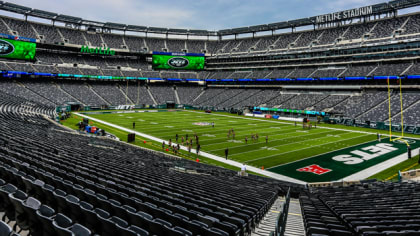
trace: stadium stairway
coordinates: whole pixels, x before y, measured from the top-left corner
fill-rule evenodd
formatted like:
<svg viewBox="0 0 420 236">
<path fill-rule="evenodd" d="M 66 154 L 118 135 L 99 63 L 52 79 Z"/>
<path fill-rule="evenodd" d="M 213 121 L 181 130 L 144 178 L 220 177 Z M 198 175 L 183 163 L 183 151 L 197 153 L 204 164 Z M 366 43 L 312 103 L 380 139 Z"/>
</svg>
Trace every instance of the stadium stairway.
<svg viewBox="0 0 420 236">
<path fill-rule="evenodd" d="M 293 199 L 293 198 L 290 200 L 288 214 L 285 231 L 285 236 L 304 236 L 305 232 L 302 215 L 299 199 Z"/>
<path fill-rule="evenodd" d="M 251 235 L 252 236 L 265 236 L 271 234 L 269 233 L 275 230 L 275 228 L 277 219 L 281 212 L 282 204 L 285 200 L 284 196 L 282 196 L 277 199 L 269 210 L 264 217 L 260 222 Z"/>
</svg>

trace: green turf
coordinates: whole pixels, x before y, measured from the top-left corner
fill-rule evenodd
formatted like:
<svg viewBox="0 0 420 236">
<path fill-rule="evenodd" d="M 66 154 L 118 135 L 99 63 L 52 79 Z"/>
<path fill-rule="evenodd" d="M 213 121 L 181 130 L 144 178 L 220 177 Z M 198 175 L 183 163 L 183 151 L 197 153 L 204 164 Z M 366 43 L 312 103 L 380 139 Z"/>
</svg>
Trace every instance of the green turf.
<svg viewBox="0 0 420 236">
<path fill-rule="evenodd" d="M 103 129 L 119 138 L 122 141 L 127 141 L 128 132 L 123 131 L 103 124 L 95 121 L 91 121 L 90 123 L 98 128 Z M 151 149 L 156 151 L 167 152 L 161 148 L 161 144 L 144 138 L 136 135 L 136 140 L 133 144 L 141 147 Z M 228 169 L 238 171 L 240 170 L 240 168 L 233 166 L 208 158 L 200 157 L 200 162 L 206 164 L 219 166 Z M 82 117 L 72 114 L 70 118 L 60 122 L 65 126 L 72 129 L 78 129 L 77 123 L 82 120 Z M 192 160 L 196 160 L 197 156 L 181 150 L 179 156 L 183 158 Z M 256 175 L 261 175 L 250 171 L 249 173 Z M 174 155 L 171 151 L 170 154 Z M 146 141 L 146 143 L 143 142 Z"/>
<path fill-rule="evenodd" d="M 418 163 L 419 157 L 418 155 L 414 157 L 398 164 L 381 172 L 371 176 L 368 179 L 386 180 L 387 181 L 389 180 L 394 181 L 398 180 L 398 171 L 402 172 L 414 169 L 418 169 L 420 168 L 420 164 Z"/>
<path fill-rule="evenodd" d="M 362 144 L 313 157 L 304 160 L 298 161 L 273 168 L 269 171 L 280 173 L 308 182 L 322 182 L 334 180 L 335 181 L 344 178 L 360 171 L 397 156 L 406 153 L 407 148 L 406 144 L 391 142 L 387 139 L 385 139 L 380 142 L 373 141 Z M 317 174 L 310 172 L 305 172 L 301 169 L 315 164 L 323 168 L 329 169 L 327 173 Z M 420 141 L 410 140 L 413 142 L 410 146 L 414 149 L 420 147 Z M 383 145 L 389 145 L 394 149 L 390 151 L 384 149 L 378 150 L 377 148 Z M 344 155 L 346 155 L 346 161 L 338 161 L 333 158 Z M 356 158 L 355 160 L 360 161 L 357 163 L 353 163 L 347 158 Z M 372 158 L 363 159 L 361 155 L 370 155 Z M 377 156 L 372 156 L 375 152 L 379 153 L 383 151 L 383 153 Z M 371 137 L 375 135 L 367 135 Z"/>
<path fill-rule="evenodd" d="M 179 143 L 181 143 L 181 136 L 188 134 L 189 138 L 193 138 L 194 134 L 198 134 L 202 151 L 224 157 L 224 151 L 228 146 L 230 159 L 260 168 L 263 167 L 267 169 L 341 149 L 355 146 L 377 139 L 374 134 L 370 134 L 323 128 L 314 128 L 310 130 L 304 130 L 299 123 L 296 127 L 293 123 L 262 119 L 246 118 L 223 113 L 208 114 L 201 112 L 179 111 L 181 112 L 152 112 L 128 113 L 86 114 L 92 117 L 127 128 L 132 130 L 132 123 L 136 122 L 136 131 L 166 140 L 172 139 L 175 143 L 175 134 L 179 135 Z M 235 139 L 227 137 L 228 130 L 233 128 L 236 134 Z M 199 122 L 216 123 L 214 128 L 208 125 L 200 125 L 194 124 Z M 363 165 L 360 169 L 355 168 L 347 174 L 351 174 L 368 167 Z M 375 134 L 375 130 L 351 128 L 356 131 L 369 131 Z M 250 139 L 252 134 L 259 134 L 259 139 L 254 141 Z M 280 173 L 293 177 L 290 173 L 284 171 Z M 324 127 L 334 128 L 336 126 L 322 125 Z M 324 180 L 335 180 L 336 177 Z M 268 143 L 264 140 L 268 135 Z M 245 144 L 245 137 L 249 138 Z M 278 172 L 271 168 L 270 171 Z"/>
</svg>

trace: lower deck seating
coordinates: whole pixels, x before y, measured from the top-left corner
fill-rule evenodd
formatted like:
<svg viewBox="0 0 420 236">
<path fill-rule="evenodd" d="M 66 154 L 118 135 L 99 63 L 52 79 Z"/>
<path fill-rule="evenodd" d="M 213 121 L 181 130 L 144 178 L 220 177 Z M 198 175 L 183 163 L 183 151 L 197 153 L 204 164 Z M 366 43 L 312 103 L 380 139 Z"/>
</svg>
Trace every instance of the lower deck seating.
<svg viewBox="0 0 420 236">
<path fill-rule="evenodd" d="M 134 235 L 138 234 L 143 235 L 242 235 L 249 234 L 268 210 L 277 197 L 284 192 L 281 182 L 255 176 L 245 178 L 236 176 L 236 172 L 185 160 L 178 160 L 111 140 L 98 138 L 93 145 L 90 138 L 83 135 L 69 133 L 58 126 L 45 119 L 45 115 L 52 117 L 50 110 L 37 110 L 42 105 L 25 106 L 26 101 L 1 94 L 0 105 L 0 178 L 4 180 L 4 187 L 13 190 L 7 196 L 19 199 L 20 202 L 39 206 L 37 218 L 42 222 L 30 225 L 21 223 L 22 227 L 34 233 L 40 224 L 52 235 L 59 230 L 67 232 L 74 230 L 83 230 L 104 235 Z M 173 170 L 182 162 L 184 168 L 196 170 L 196 175 Z M 22 220 L 28 221 L 29 214 L 22 212 Z M 18 205 L 10 204 L 10 210 L 18 211 Z M 41 208 L 48 212 L 46 217 L 39 212 Z"/>
</svg>

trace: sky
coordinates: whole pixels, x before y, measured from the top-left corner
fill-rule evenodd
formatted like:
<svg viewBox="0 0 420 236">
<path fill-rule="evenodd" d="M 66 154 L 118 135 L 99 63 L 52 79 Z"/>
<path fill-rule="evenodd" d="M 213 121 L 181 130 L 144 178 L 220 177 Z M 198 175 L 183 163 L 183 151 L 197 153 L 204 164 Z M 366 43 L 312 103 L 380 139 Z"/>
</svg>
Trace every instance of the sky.
<svg viewBox="0 0 420 236">
<path fill-rule="evenodd" d="M 87 20 L 157 27 L 215 30 L 240 27 L 278 22 L 314 16 L 385 2 L 385 0 L 206 0 L 85 0 L 9 0 L 8 2 L 57 13 L 79 17 Z"/>
</svg>

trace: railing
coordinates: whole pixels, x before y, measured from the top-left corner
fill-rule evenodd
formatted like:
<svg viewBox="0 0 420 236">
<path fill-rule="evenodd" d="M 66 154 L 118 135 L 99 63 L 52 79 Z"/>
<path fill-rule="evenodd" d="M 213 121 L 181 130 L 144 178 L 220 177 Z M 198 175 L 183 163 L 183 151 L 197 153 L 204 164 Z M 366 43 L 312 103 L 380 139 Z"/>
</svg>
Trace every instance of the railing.
<svg viewBox="0 0 420 236">
<path fill-rule="evenodd" d="M 290 188 L 289 188 L 285 197 L 285 202 L 282 204 L 281 211 L 280 215 L 277 217 L 275 229 L 274 231 L 270 232 L 270 236 L 283 236 L 285 232 L 286 225 L 288 213 L 289 206 L 290 200 Z"/>
</svg>

